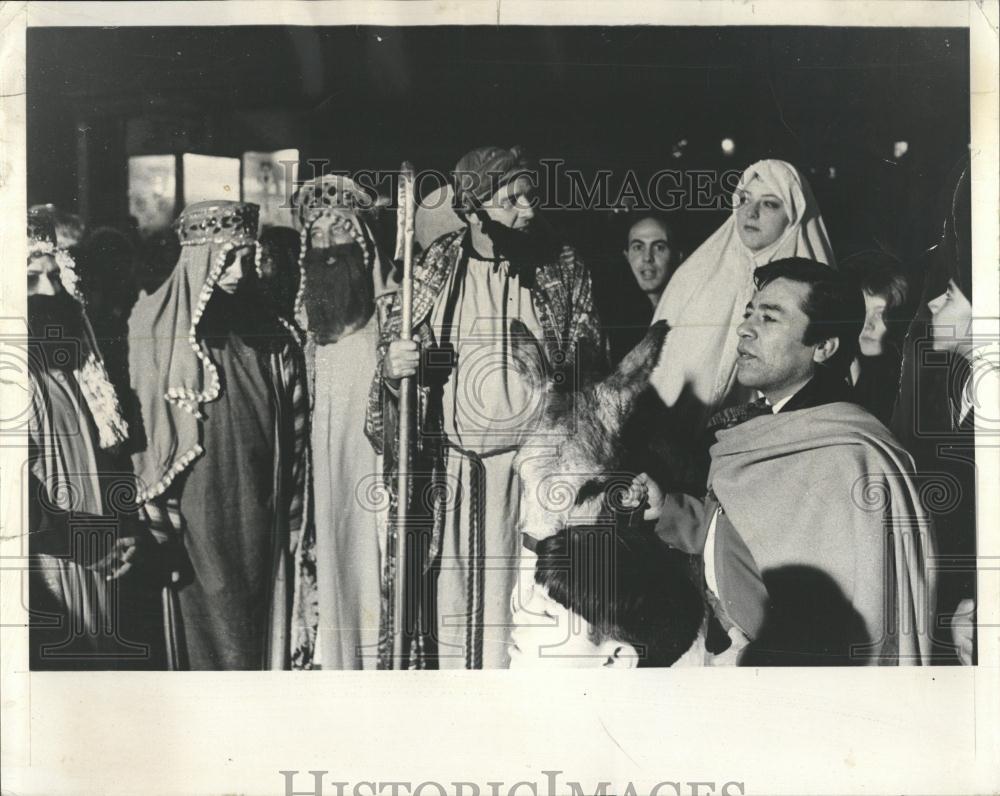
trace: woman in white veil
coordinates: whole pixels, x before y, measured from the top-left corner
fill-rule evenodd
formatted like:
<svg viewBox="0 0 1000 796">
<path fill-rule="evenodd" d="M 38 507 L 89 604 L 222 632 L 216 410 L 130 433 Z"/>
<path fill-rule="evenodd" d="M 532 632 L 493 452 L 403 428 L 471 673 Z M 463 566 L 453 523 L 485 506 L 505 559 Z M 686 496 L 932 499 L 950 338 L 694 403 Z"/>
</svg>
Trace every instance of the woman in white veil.
<svg viewBox="0 0 1000 796">
<path fill-rule="evenodd" d="M 792 165 L 780 160 L 761 160 L 745 170 L 734 193 L 732 215 L 683 264 L 669 282 L 654 314 L 653 322 L 666 319 L 671 328 L 651 381 L 665 405 L 690 414 L 680 425 L 695 424 L 700 429 L 715 410 L 735 399 L 736 328 L 754 291 L 753 275 L 758 266 L 786 257 L 804 257 L 835 267 L 833 253 L 817 203 L 806 180 Z"/>
</svg>

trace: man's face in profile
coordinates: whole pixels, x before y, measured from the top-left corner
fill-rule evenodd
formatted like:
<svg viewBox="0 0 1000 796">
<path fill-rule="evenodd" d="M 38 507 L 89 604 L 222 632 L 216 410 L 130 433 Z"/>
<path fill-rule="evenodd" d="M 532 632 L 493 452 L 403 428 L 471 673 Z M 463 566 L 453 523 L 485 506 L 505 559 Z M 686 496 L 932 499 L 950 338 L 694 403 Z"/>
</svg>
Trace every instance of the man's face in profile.
<svg viewBox="0 0 1000 796">
<path fill-rule="evenodd" d="M 746 307 L 743 321 L 736 331 L 739 336 L 737 368 L 737 379 L 741 385 L 759 390 L 769 396 L 807 381 L 814 373 L 816 346 L 802 342 L 810 320 L 802 308 L 808 298 L 811 287 L 807 284 L 779 277 L 757 291 Z"/>
</svg>

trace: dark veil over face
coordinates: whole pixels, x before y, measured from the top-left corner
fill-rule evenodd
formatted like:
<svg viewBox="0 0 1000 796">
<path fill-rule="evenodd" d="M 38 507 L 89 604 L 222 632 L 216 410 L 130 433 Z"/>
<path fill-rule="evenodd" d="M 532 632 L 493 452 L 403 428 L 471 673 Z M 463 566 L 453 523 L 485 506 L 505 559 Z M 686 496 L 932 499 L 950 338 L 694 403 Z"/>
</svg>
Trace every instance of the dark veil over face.
<svg viewBox="0 0 1000 796">
<path fill-rule="evenodd" d="M 81 352 L 85 342 L 82 309 L 79 303 L 64 290 L 54 295 L 32 295 L 28 297 L 29 350 L 35 363 L 42 369 L 73 371 L 81 366 Z"/>
</svg>

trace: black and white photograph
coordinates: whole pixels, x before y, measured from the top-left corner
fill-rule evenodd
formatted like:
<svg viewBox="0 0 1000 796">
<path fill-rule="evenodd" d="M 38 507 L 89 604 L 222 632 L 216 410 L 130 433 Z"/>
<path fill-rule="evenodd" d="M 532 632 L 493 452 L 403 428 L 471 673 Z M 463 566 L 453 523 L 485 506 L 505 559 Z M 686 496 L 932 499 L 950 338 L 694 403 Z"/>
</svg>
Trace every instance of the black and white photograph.
<svg viewBox="0 0 1000 796">
<path fill-rule="evenodd" d="M 763 3 L 768 22 L 740 3 L 682 3 L 676 23 L 633 6 L 615 22 L 591 22 L 579 3 L 539 3 L 544 24 L 505 19 L 489 3 L 473 24 L 435 4 L 371 3 L 341 17 L 332 3 L 28 3 L 20 81 L 4 80 L 4 163 L 4 255 L 15 260 L 26 228 L 26 284 L 8 262 L 2 315 L 4 643 L 21 634 L 4 667 L 50 707 L 59 689 L 123 690 L 159 705 L 174 688 L 222 695 L 294 746 L 312 692 L 338 716 L 338 737 L 377 738 L 397 687 L 419 702 L 408 726 L 430 728 L 445 720 L 425 694 L 453 687 L 488 706 L 526 684 L 627 694 L 619 709 L 668 694 L 746 738 L 755 734 L 738 699 L 745 670 L 777 693 L 785 682 L 836 694 L 879 692 L 896 704 L 871 737 L 910 736 L 932 715 L 940 753 L 983 756 L 997 742 L 996 705 L 977 718 L 974 693 L 997 662 L 996 435 L 1000 432 L 997 267 L 997 94 L 975 54 L 997 29 L 997 3 L 882 3 L 915 12 L 881 24 L 850 19 L 847 9 L 871 4 L 810 3 L 821 24 Z M 861 788 L 848 752 L 845 785 L 782 774 L 779 785 L 738 769 L 710 783 L 638 762 L 602 720 L 594 737 L 574 748 L 608 783 L 578 782 L 556 754 L 486 777 L 440 749 L 436 774 L 334 776 L 334 761 L 294 754 L 248 779 L 160 779 L 148 793 L 389 793 L 560 793 L 839 793 Z M 978 793 L 996 778 L 970 765 L 961 779 L 918 777 L 925 753 L 907 774 L 878 766 L 874 746 L 860 765 L 883 768 L 868 792 Z M 81 774 L 16 762 L 15 793 L 120 793 L 114 770 Z M 373 696 L 357 722 L 333 705 Z M 90 717 L 67 705 L 67 722 L 85 735 Z M 516 748 L 517 727 L 498 724 L 502 747 Z M 141 713 L 126 712 L 114 732 L 132 734 Z M 612 760 L 584 750 L 599 737 L 614 749 Z M 789 737 L 808 712 L 773 724 Z M 632 727 L 652 749 L 660 727 Z M 940 688 L 963 694 L 951 715 Z M 904 718 L 906 699 L 929 701 Z M 298 695 L 280 710 L 282 687 Z"/>
</svg>

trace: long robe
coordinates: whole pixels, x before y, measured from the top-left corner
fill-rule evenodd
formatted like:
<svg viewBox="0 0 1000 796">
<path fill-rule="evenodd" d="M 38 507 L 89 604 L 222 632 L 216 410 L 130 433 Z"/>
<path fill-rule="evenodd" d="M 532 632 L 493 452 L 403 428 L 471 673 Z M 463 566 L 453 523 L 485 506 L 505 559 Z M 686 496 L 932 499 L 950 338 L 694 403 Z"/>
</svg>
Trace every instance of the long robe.
<svg viewBox="0 0 1000 796">
<path fill-rule="evenodd" d="M 510 344 L 510 322 L 517 318 L 539 339 L 542 335 L 541 324 L 533 308 L 531 293 L 516 276 L 507 276 L 506 268 L 470 257 L 452 270 L 441 298 L 431 313 L 431 326 L 438 341 L 449 341 L 455 348 L 457 365 L 441 392 L 443 427 L 449 441 L 446 482 L 454 498 L 444 520 L 437 594 L 438 655 L 441 668 L 462 668 L 470 659 L 473 634 L 482 633 L 482 667 L 497 668 L 507 665 L 507 640 L 511 624 L 510 600 L 517 578 L 521 548 L 517 522 L 520 493 L 516 475 L 511 466 L 522 426 L 530 424 L 537 397 L 515 369 Z M 471 512 L 477 510 L 475 480 L 481 479 L 482 516 L 487 519 L 481 531 L 483 555 L 482 628 L 471 627 L 476 609 L 468 604 L 477 541 L 472 539 L 474 525 Z M 478 461 L 462 452 L 468 450 L 482 458 Z"/>
<path fill-rule="evenodd" d="M 332 343 L 315 347 L 314 401 L 311 434 L 313 458 L 313 500 L 316 529 L 316 557 L 319 621 L 317 632 L 318 664 L 325 669 L 374 669 L 378 651 L 381 564 L 379 524 L 386 511 L 368 497 L 379 472 L 379 459 L 364 436 L 363 420 L 367 407 L 370 377 L 375 368 L 375 350 L 378 338 L 378 321 L 375 313 L 364 327 Z"/>
<path fill-rule="evenodd" d="M 501 355 L 510 320 L 518 316 L 543 343 L 550 363 L 564 363 L 567 377 L 593 378 L 606 370 L 603 336 L 593 306 L 590 273 L 571 247 L 565 246 L 546 263 L 507 286 L 506 300 L 500 283 L 507 279 L 489 263 L 477 263 L 497 283 L 477 305 L 481 310 L 454 314 L 465 323 L 481 322 L 472 335 L 459 328 L 447 341 L 458 350 L 464 340 L 470 348 L 459 355 L 459 369 L 469 367 L 469 381 L 456 389 L 454 375 L 445 385 L 472 413 L 448 412 L 445 399 L 428 371 L 418 377 L 413 489 L 410 517 L 418 519 L 421 575 L 407 593 L 421 597 L 415 611 L 423 623 L 404 665 L 427 666 L 503 667 L 507 662 L 505 644 L 512 589 L 521 554 L 514 530 L 517 522 L 515 484 L 510 469 L 513 453 L 504 449 L 513 429 L 528 422 L 506 397 L 497 407 L 488 402 L 498 397 L 493 386 L 512 370 L 489 363 L 490 347 L 498 344 Z M 424 349 L 440 343 L 444 309 L 464 254 L 467 231 L 459 230 L 436 239 L 414 264 L 413 327 Z M 382 377 L 388 344 L 400 335 L 402 303 L 395 299 L 381 328 L 375 375 L 371 385 L 365 431 L 376 451 L 384 455 L 388 483 L 392 483 L 398 452 L 398 400 Z M 471 492 L 470 467 L 481 468 L 483 490 Z M 391 634 L 382 632 L 380 658 L 391 657 Z M 480 536 L 470 534 L 473 508 L 482 519 Z M 383 581 L 383 609 L 387 608 L 388 584 L 395 580 L 391 571 Z M 489 435 L 476 434 L 486 418 L 496 420 Z M 482 572 L 484 593 L 471 588 L 479 582 L 471 573 Z M 457 436 L 444 434 L 447 421 L 461 433 Z M 438 658 L 435 642 L 442 646 L 445 659 Z M 440 560 L 429 574 L 424 565 Z M 441 362 L 438 351 L 427 358 Z M 482 452 L 492 455 L 477 463 Z M 444 594 L 442 606 L 432 606 Z"/>
<path fill-rule="evenodd" d="M 131 473 L 117 472 L 108 454 L 99 448 L 97 430 L 73 373 L 57 369 L 31 371 L 30 473 L 28 492 L 31 568 L 29 573 L 30 639 L 30 664 L 32 669 L 66 669 L 157 668 L 162 665 L 162 651 L 156 631 L 159 620 L 154 592 L 136 579 L 139 572 L 111 582 L 91 566 L 109 550 L 116 537 L 139 532 L 121 499 L 133 489 Z"/>
<path fill-rule="evenodd" d="M 282 467 L 281 435 L 277 427 L 281 405 L 288 399 L 282 395 L 281 380 L 272 371 L 269 354 L 251 347 L 243 338 L 233 332 L 206 340 L 212 358 L 223 375 L 225 386 L 218 399 L 204 406 L 203 444 L 206 451 L 178 485 L 179 508 L 184 520 L 183 544 L 192 564 L 194 580 L 178 591 L 187 653 L 191 669 L 260 669 L 270 667 L 272 633 L 277 631 L 280 647 L 282 632 L 271 623 L 272 610 L 283 616 L 282 605 L 287 602 L 287 526 L 278 521 Z"/>
</svg>

